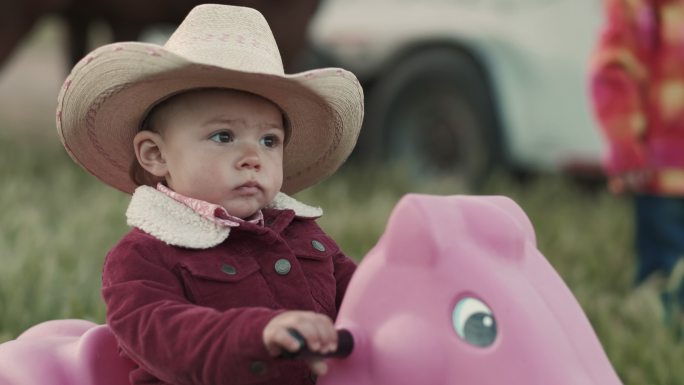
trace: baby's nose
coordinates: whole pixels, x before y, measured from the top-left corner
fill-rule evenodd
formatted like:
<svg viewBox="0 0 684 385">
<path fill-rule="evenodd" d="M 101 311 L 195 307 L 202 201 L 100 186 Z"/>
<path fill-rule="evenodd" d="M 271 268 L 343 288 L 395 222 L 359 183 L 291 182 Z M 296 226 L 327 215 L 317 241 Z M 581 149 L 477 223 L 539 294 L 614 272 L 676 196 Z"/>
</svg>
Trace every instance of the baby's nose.
<svg viewBox="0 0 684 385">
<path fill-rule="evenodd" d="M 238 168 L 260 169 L 261 165 L 260 158 L 257 147 L 250 144 L 244 144 L 241 149 L 241 155 L 238 161 Z"/>
</svg>

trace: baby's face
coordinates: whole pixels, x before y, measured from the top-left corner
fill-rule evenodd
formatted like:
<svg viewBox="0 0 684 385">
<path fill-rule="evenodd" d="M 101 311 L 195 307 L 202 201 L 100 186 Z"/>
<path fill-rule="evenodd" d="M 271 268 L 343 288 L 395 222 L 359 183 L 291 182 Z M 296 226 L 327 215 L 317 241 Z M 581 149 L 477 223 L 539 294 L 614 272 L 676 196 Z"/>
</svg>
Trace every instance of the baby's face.
<svg viewBox="0 0 684 385">
<path fill-rule="evenodd" d="M 270 101 L 252 94 L 227 90 L 209 90 L 194 93 L 184 98 L 183 103 L 175 103 L 161 120 L 163 141 L 161 149 L 168 170 L 166 181 L 170 188 L 183 195 L 221 205 L 233 216 L 247 218 L 272 201 L 281 188 L 283 179 L 283 153 L 284 137 L 283 116 L 278 107 Z"/>
</svg>

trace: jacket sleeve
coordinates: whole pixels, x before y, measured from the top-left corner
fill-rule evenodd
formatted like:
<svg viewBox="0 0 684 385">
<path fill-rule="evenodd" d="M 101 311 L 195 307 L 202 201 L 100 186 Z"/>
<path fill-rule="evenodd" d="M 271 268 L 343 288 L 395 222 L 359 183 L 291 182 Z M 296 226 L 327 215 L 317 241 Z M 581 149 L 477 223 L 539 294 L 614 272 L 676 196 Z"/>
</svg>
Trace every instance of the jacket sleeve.
<svg viewBox="0 0 684 385">
<path fill-rule="evenodd" d="M 277 364 L 269 356 L 262 342 L 262 331 L 270 319 L 281 312 L 265 308 L 237 308 L 223 312 L 189 303 L 185 297 L 182 283 L 174 273 L 153 258 L 160 253 L 152 245 L 136 243 L 127 244 L 120 244 L 108 255 L 103 272 L 103 296 L 107 306 L 107 322 L 118 340 L 123 351 L 143 369 L 167 383 L 182 384 L 209 384 L 262 382 L 278 375 Z M 256 361 L 270 369 L 264 373 L 251 373 Z"/>
<path fill-rule="evenodd" d="M 608 152 L 606 160 L 606 171 L 612 175 L 646 167 L 646 148 L 644 144 L 644 135 L 648 127 L 649 115 L 646 99 L 650 77 L 650 64 L 657 37 L 657 23 L 653 7 L 642 0 L 635 1 L 619 0 L 605 0 L 605 25 L 592 59 L 590 72 L 591 94 L 594 111 L 608 144 Z"/>
<path fill-rule="evenodd" d="M 336 281 L 336 308 L 338 312 L 352 276 L 355 271 L 357 266 L 354 261 L 342 253 L 338 253 L 333 257 L 334 269 L 334 273 Z"/>
</svg>

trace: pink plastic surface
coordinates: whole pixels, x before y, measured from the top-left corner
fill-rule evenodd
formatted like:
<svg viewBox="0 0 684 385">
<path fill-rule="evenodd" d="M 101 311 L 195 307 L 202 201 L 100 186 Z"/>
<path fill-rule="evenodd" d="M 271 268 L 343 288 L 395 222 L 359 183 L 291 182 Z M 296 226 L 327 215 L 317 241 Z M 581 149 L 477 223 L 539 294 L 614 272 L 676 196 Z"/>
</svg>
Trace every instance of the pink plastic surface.
<svg viewBox="0 0 684 385">
<path fill-rule="evenodd" d="M 120 357 L 115 340 L 108 327 L 83 320 L 55 320 L 39 324 L 29 329 L 16 339 L 0 345 L 0 385 L 129 385 L 128 375 L 133 366 L 131 362 Z"/>
<path fill-rule="evenodd" d="M 318 385 L 621 385 L 584 313 L 566 285 L 537 249 L 532 225 L 520 207 L 508 198 L 496 197 L 406 195 L 394 209 L 383 237 L 363 260 L 351 282 L 336 323 L 336 327 L 349 329 L 355 337 L 354 352 L 347 359 L 330 359 L 330 372 L 319 379 Z M 115 339 L 107 327 L 80 320 L 58 320 L 35 325 L 15 340 L 0 345 L 0 385 L 127 385 L 132 364 L 118 355 Z"/>
<path fill-rule="evenodd" d="M 621 383 L 605 354 L 589 322 L 572 293 L 536 247 L 534 230 L 528 218 L 516 203 L 506 197 L 497 197 L 408 195 L 403 198 L 392 213 L 386 231 L 378 243 L 363 260 L 351 281 L 336 323 L 337 327 L 352 330 L 356 344 L 353 354 L 345 359 L 331 359 L 329 373 L 319 379 L 318 385 L 417 385 L 617 385 Z M 491 312 L 485 324 L 496 326 L 496 336 L 487 347 L 472 344 L 457 334 L 453 314 L 461 300 L 484 303 Z"/>
</svg>

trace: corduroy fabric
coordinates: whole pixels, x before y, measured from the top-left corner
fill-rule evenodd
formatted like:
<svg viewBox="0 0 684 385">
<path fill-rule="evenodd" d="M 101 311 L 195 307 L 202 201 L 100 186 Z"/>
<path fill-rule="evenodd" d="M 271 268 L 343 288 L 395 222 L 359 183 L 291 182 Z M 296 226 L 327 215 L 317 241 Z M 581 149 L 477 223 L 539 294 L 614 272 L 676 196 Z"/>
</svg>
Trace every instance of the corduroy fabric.
<svg viewBox="0 0 684 385">
<path fill-rule="evenodd" d="M 303 362 L 274 359 L 267 354 L 262 341 L 263 327 L 276 315 L 287 309 L 316 311 L 335 318 L 350 279 L 355 269 L 355 263 L 343 254 L 333 240 L 324 233 L 312 218 L 298 217 L 293 210 L 264 208 L 264 226 L 247 222 L 230 230 L 230 236 L 211 248 L 191 248 L 171 245 L 137 228 L 128 233 L 109 253 L 104 264 L 102 293 L 107 306 L 107 322 L 118 340 L 123 353 L 139 365 L 131 374 L 131 384 L 263 384 L 298 385 L 311 383 L 309 369 Z M 285 259 L 292 265 L 288 273 L 282 274 L 275 269 L 276 262 Z M 185 227 L 191 232 L 203 228 L 190 220 Z M 153 223 L 164 219 L 154 214 L 144 219 L 146 223 Z M 169 204 L 190 209 L 166 196 Z M 256 365 L 266 369 L 259 374 L 252 370 Z M 186 212 L 202 220 L 212 223 L 193 212 Z M 187 215 L 176 217 L 179 225 Z M 148 200 L 148 193 L 137 197 Z M 153 189 L 149 193 L 164 194 Z"/>
</svg>

